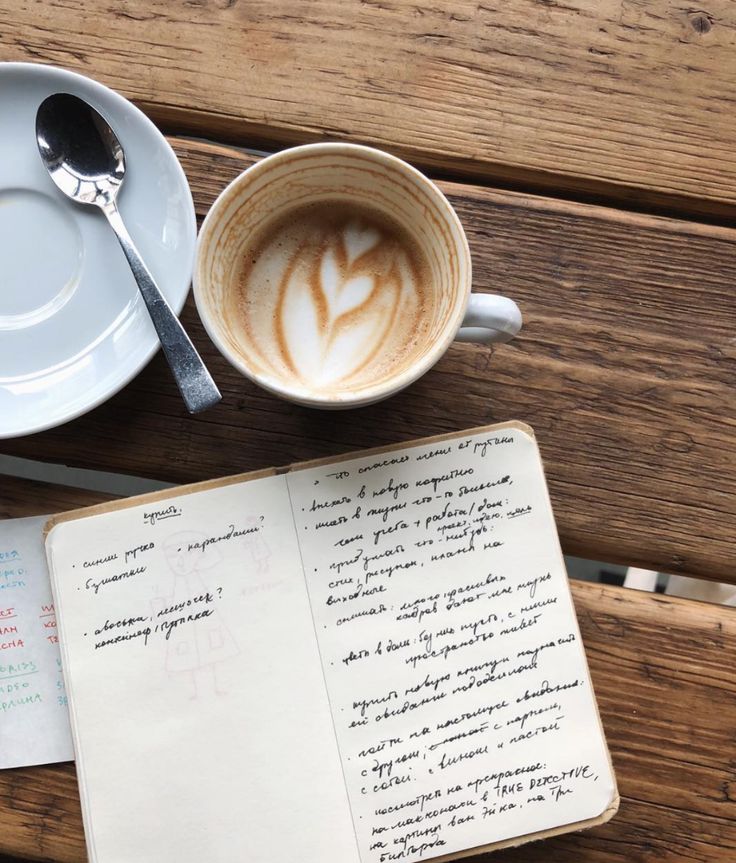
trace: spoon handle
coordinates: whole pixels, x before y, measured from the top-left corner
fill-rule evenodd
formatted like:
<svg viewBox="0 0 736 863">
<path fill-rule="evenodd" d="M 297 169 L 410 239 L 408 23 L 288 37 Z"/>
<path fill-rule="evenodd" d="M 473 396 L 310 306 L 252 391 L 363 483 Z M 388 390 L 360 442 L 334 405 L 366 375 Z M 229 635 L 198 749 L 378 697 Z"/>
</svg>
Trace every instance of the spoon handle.
<svg viewBox="0 0 736 863">
<path fill-rule="evenodd" d="M 115 233 L 131 268 L 156 330 L 176 383 L 190 413 L 194 414 L 213 406 L 221 400 L 221 394 L 184 329 L 159 289 L 137 250 L 125 226 L 114 201 L 109 201 L 102 208 Z"/>
</svg>

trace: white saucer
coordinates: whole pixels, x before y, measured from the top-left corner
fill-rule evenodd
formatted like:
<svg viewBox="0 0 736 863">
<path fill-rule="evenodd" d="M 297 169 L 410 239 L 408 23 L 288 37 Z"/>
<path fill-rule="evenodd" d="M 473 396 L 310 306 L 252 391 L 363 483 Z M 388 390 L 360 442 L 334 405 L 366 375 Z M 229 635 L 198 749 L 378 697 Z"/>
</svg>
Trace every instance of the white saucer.
<svg viewBox="0 0 736 863">
<path fill-rule="evenodd" d="M 48 66 L 20 63 L 0 63 L 0 438 L 23 435 L 59 425 L 95 407 L 123 387 L 145 366 L 160 345 L 123 253 L 101 211 L 73 203 L 56 188 L 42 164 L 35 141 L 35 116 L 38 105 L 51 93 L 68 92 L 86 99 L 110 121 L 126 153 L 126 175 L 118 200 L 124 221 L 161 290 L 178 314 L 188 293 L 195 251 L 196 223 L 191 193 L 184 173 L 170 145 L 146 116 L 120 95 L 84 76 Z"/>
</svg>

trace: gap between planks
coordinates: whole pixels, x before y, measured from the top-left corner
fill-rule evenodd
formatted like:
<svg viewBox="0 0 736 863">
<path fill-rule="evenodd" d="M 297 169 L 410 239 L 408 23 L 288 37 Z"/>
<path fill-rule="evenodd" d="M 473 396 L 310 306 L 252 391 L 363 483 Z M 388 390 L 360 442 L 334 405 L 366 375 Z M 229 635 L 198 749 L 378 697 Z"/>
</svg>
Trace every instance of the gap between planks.
<svg viewBox="0 0 736 863">
<path fill-rule="evenodd" d="M 578 184 L 568 175 L 545 171 L 509 171 L 508 166 L 484 163 L 479 168 L 456 159 L 451 170 L 442 163 L 396 148 L 379 147 L 407 161 L 434 181 L 469 185 L 490 191 L 518 193 L 532 200 L 543 200 L 572 206 L 585 205 L 610 210 L 613 219 L 634 220 L 640 217 L 650 225 L 652 217 L 680 221 L 691 226 L 736 230 L 736 208 L 725 205 L 721 207 L 703 206 L 699 198 L 674 195 L 640 193 L 637 189 L 599 180 Z M 195 111 L 175 111 L 159 116 L 160 105 L 135 103 L 151 118 L 166 137 L 203 146 L 238 152 L 245 156 L 259 159 L 288 148 L 313 143 L 344 140 L 338 137 L 323 136 L 316 140 L 314 136 L 268 136 L 268 127 L 255 129 L 245 145 L 242 135 L 234 135 L 212 123 L 209 113 L 204 122 L 192 121 Z M 372 141 L 351 141 L 349 142 L 377 147 Z"/>
</svg>

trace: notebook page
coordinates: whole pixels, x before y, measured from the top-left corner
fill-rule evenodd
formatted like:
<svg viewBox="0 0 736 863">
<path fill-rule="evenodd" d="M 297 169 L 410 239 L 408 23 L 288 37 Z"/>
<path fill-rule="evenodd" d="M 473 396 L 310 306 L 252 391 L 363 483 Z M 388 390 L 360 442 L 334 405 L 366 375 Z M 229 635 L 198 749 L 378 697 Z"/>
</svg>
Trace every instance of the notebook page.
<svg viewBox="0 0 736 863">
<path fill-rule="evenodd" d="M 516 427 L 502 429 L 290 473 L 288 482 L 362 863 L 427 859 L 602 815 L 617 795 L 600 726 L 537 447 L 533 437 Z"/>
<path fill-rule="evenodd" d="M 73 750 L 67 710 L 67 700 L 59 652 L 56 616 L 45 558 L 42 533 L 47 516 L 0 520 L 0 768 L 7 768 L 73 760 Z"/>
<path fill-rule="evenodd" d="M 293 863 L 294 859 L 358 862 L 356 847 L 284 478 L 269 477 L 192 493 L 59 524 L 50 531 L 47 547 L 52 569 L 91 863 L 193 863 L 241 860 Z"/>
</svg>

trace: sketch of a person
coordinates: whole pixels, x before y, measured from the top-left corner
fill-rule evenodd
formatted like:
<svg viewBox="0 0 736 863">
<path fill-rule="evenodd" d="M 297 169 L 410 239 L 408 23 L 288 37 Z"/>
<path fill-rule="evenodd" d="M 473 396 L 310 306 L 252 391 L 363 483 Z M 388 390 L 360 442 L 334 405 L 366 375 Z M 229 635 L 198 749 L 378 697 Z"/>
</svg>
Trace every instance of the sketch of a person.
<svg viewBox="0 0 736 863">
<path fill-rule="evenodd" d="M 225 694 L 218 685 L 216 669 L 218 664 L 238 654 L 239 649 L 220 612 L 211 604 L 197 604 L 172 611 L 165 616 L 167 620 L 198 613 L 206 607 L 215 613 L 197 620 L 184 622 L 172 629 L 167 642 L 166 670 L 171 673 L 189 673 L 192 681 L 192 698 L 215 694 Z M 207 537 L 195 531 L 185 531 L 174 534 L 166 540 L 163 547 L 167 562 L 174 576 L 173 592 L 159 601 L 163 609 L 173 609 L 179 604 L 198 596 L 216 591 L 217 587 L 208 587 L 203 577 L 204 572 L 213 570 L 222 560 L 220 553 L 211 546 L 203 551 L 199 548 L 189 549 L 190 544 L 201 543 Z"/>
<path fill-rule="evenodd" d="M 255 566 L 255 574 L 265 574 L 269 572 L 269 560 L 271 556 L 271 550 L 265 541 L 262 536 L 261 530 L 247 535 L 243 539 L 243 545 L 249 552 Z M 248 516 L 247 521 L 247 527 L 256 527 L 260 525 L 259 519 L 255 516 Z"/>
</svg>

